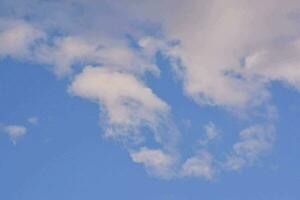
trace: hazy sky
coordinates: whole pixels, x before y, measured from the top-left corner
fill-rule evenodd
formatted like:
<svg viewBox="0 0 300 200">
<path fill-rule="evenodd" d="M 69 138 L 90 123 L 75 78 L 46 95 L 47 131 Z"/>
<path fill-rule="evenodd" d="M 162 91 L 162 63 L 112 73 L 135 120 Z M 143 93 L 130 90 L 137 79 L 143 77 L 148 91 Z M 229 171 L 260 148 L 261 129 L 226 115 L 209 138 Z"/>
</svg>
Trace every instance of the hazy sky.
<svg viewBox="0 0 300 200">
<path fill-rule="evenodd" d="M 0 199 L 11 200 L 97 200 L 101 199 L 156 200 L 298 200 L 300 196 L 300 137 L 299 133 L 300 123 L 300 0 L 184 0 L 66 0 L 62 1 L 20 0 L 0 0 Z"/>
</svg>

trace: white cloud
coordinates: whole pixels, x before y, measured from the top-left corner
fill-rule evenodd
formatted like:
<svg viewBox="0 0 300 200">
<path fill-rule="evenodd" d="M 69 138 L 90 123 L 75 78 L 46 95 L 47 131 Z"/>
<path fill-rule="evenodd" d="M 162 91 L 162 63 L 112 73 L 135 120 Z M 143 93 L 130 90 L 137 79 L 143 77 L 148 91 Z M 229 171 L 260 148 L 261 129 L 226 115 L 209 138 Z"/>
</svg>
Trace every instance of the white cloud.
<svg viewBox="0 0 300 200">
<path fill-rule="evenodd" d="M 275 44 L 269 47 L 267 47 L 248 56 L 245 61 L 245 68 L 247 73 L 256 75 L 266 79 L 266 80 L 271 81 L 275 80 L 282 81 L 289 84 L 293 86 L 299 90 L 300 88 L 300 71 L 299 67 L 300 61 L 299 57 L 300 53 L 300 39 L 282 44 Z"/>
<path fill-rule="evenodd" d="M 150 174 L 165 178 L 173 177 L 175 169 L 171 168 L 176 166 L 175 162 L 177 155 L 176 148 L 178 133 L 170 118 L 170 107 L 162 100 L 154 94 L 152 90 L 145 85 L 141 80 L 137 79 L 134 75 L 119 71 L 115 69 L 107 67 L 96 67 L 86 66 L 81 73 L 75 76 L 68 90 L 73 94 L 93 101 L 99 103 L 101 110 L 100 116 L 102 127 L 105 131 L 105 136 L 122 142 L 129 146 L 143 143 L 147 132 L 151 132 L 156 143 L 160 144 L 163 150 L 159 149 L 151 149 L 143 147 L 136 151 L 129 150 L 132 160 L 137 163 L 142 163 Z"/>
<path fill-rule="evenodd" d="M 188 158 L 182 166 L 182 170 L 181 172 L 182 176 L 201 177 L 205 178 L 209 180 L 213 178 L 214 174 L 213 157 L 209 152 L 205 151 L 200 151 L 202 152 L 198 152 L 195 156 Z"/>
<path fill-rule="evenodd" d="M 185 1 L 175 0 L 145 1 L 126 0 L 116 3 L 112 1 L 103 1 L 92 4 L 78 0 L 70 1 L 44 2 L 40 4 L 6 1 L 5 6 L 0 6 L 3 15 L 9 15 L 6 10 L 15 10 L 13 18 L 28 15 L 31 21 L 0 19 L 0 57 L 12 56 L 53 66 L 55 73 L 59 75 L 72 74 L 73 67 L 91 65 L 100 67 L 85 67 L 82 72 L 71 78 L 70 90 L 72 94 L 97 102 L 100 106 L 106 136 L 125 140 L 129 138 L 141 142 L 144 134 L 149 129 L 154 133 L 156 142 L 163 146 L 163 150 L 143 148 L 139 151 L 131 152 L 131 156 L 135 162 L 143 163 L 149 171 L 153 171 L 157 174 L 165 174 L 169 165 L 168 158 L 174 156 L 170 149 L 174 150 L 176 145 L 177 131 L 172 122 L 169 105 L 159 98 L 141 79 L 147 71 L 159 75 L 159 70 L 155 65 L 155 52 L 161 51 L 170 58 L 177 74 L 181 78 L 184 92 L 200 105 L 215 105 L 239 111 L 246 108 L 250 110 L 256 106 L 270 106 L 265 103 L 271 96 L 267 86 L 274 81 L 282 81 L 300 89 L 299 55 L 300 51 L 299 38 L 300 33 L 299 22 L 300 1 L 296 0 L 267 0 L 263 1 L 253 0 L 211 0 L 189 0 Z M 239 141 L 234 144 L 232 152 L 228 157 L 225 165 L 227 169 L 237 169 L 250 165 L 273 146 L 274 132 L 271 127 L 253 126 L 241 131 Z M 206 152 L 189 158 L 182 166 L 184 175 L 213 178 L 212 156 Z M 206 138 L 199 142 L 204 145 L 217 138 L 219 134 L 213 123 L 206 126 Z M 128 33 L 135 39 L 137 47 L 133 48 L 123 36 Z M 265 120 L 272 124 L 276 116 L 271 110 L 265 114 Z M 158 37 L 149 37 L 147 31 L 138 29 L 144 27 L 151 32 L 158 27 Z M 166 41 L 178 41 L 177 45 L 168 46 Z M 52 11 L 51 17 L 44 12 L 45 7 Z M 77 8 L 85 8 L 85 12 L 78 14 Z M 64 36 L 50 35 L 57 31 Z M 156 156 L 160 157 L 159 162 L 152 158 Z M 50 32 L 47 38 L 44 32 Z M 101 8 L 110 11 L 102 12 Z M 257 112 L 252 117 L 257 117 Z"/>
<path fill-rule="evenodd" d="M 0 41 L 1 45 L 0 50 L 0 57 L 5 57 L 9 56 L 15 58 L 21 59 L 42 64 L 50 65 L 57 76 L 71 75 L 75 66 L 94 65 L 109 66 L 116 69 L 129 72 L 134 74 L 141 75 L 147 71 L 157 75 L 159 74 L 159 69 L 155 64 L 154 55 L 159 46 L 155 45 L 145 45 L 145 42 L 142 42 L 139 50 L 130 47 L 128 40 L 123 38 L 112 38 L 100 33 L 93 36 L 84 36 L 78 35 L 64 36 L 47 34 L 40 26 L 38 27 L 29 22 L 12 18 L 0 18 Z M 141 41 L 145 40 L 143 37 Z M 153 38 L 151 41 L 155 41 Z"/>
<path fill-rule="evenodd" d="M 275 127 L 269 126 L 254 125 L 245 129 L 241 131 L 239 137 L 239 141 L 233 145 L 233 154 L 229 155 L 227 160 L 225 164 L 225 168 L 232 170 L 237 170 L 245 166 L 248 166 L 270 151 L 273 145 L 275 139 L 274 128 Z"/>
<path fill-rule="evenodd" d="M 181 1 L 177 0 L 145 1 L 137 3 L 137 1 L 128 0 L 120 2 L 104 1 L 96 2 L 92 6 L 84 1 L 52 2 L 45 2 L 38 4 L 5 2 L 2 7 L 2 13 L 11 17 L 5 10 L 16 10 L 13 17 L 32 16 L 32 23 L 40 25 L 43 29 L 60 30 L 68 36 L 54 39 L 54 45 L 47 46 L 38 53 L 38 58 L 45 62 L 56 66 L 56 74 L 71 72 L 71 66 L 80 63 L 89 64 L 102 63 L 106 66 L 128 68 L 132 71 L 140 71 L 144 67 L 157 73 L 157 69 L 153 64 L 153 60 L 147 56 L 162 46 L 164 39 L 160 41 L 147 36 L 139 27 L 157 26 L 161 28 L 156 35 L 163 35 L 168 39 L 176 39 L 180 43 L 173 50 L 161 48 L 165 53 L 178 58 L 183 67 L 176 70 L 182 78 L 185 92 L 200 104 L 218 105 L 228 107 L 245 107 L 251 105 L 257 105 L 268 99 L 270 95 L 266 87 L 267 81 L 282 80 L 298 87 L 299 78 L 297 66 L 299 62 L 297 58 L 300 29 L 298 23 L 300 3 L 296 0 L 267 0 L 263 2 L 256 0 L 226 0 L 222 1 L 194 0 Z M 137 38 L 141 38 L 138 43 L 142 48 L 147 47 L 144 55 L 134 52 L 124 42 L 124 37 L 127 32 Z M 42 11 L 46 8 L 54 13 L 50 16 Z M 77 8 L 85 8 L 86 12 L 77 13 Z M 28 43 L 24 42 L 20 49 L 24 49 Z M 111 12 L 102 12 L 103 7 Z M 284 51 L 278 51 L 282 46 Z M 28 41 L 24 39 L 20 41 Z"/>
<path fill-rule="evenodd" d="M 14 145 L 15 143 L 16 145 L 17 140 L 26 134 L 27 130 L 27 128 L 23 126 L 17 125 L 9 125 L 2 127 L 2 130 L 9 135 L 10 138 Z"/>
<path fill-rule="evenodd" d="M 248 0 L 242 1 L 234 0 L 214 1 L 202 0 L 196 1 L 192 0 L 182 1 L 163 0 L 158 3 L 154 1 L 145 1 L 137 6 L 129 1 L 123 4 L 130 4 L 129 8 L 132 12 L 136 12 L 148 20 L 161 24 L 166 36 L 180 40 L 180 44 L 173 52 L 181 61 L 183 66 L 179 72 L 182 79 L 185 92 L 200 104 L 218 105 L 228 107 L 241 108 L 259 104 L 267 100 L 270 95 L 266 88 L 267 81 L 282 80 L 297 86 L 299 81 L 299 71 L 297 67 L 300 63 L 297 55 L 299 54 L 298 43 L 300 30 L 299 25 L 299 14 L 300 2 L 296 0 L 281 1 L 277 0 L 267 0 L 262 2 L 257 0 Z"/>
<path fill-rule="evenodd" d="M 152 175 L 164 178 L 185 177 L 190 177 L 203 178 L 209 180 L 213 180 L 215 173 L 215 166 L 213 166 L 213 161 L 214 163 L 213 157 L 208 151 L 204 150 L 199 151 L 193 156 L 189 158 L 183 162 L 178 159 L 178 155 L 173 152 L 168 152 L 161 149 L 150 149 L 146 147 L 143 147 L 138 150 L 129 152 L 133 161 L 144 165 L 148 173 Z"/>
<path fill-rule="evenodd" d="M 94 64 L 106 66 L 110 66 L 110 68 L 115 68 L 119 70 L 127 71 L 132 73 L 141 74 L 146 71 L 150 71 L 157 74 L 159 73 L 158 68 L 154 65 L 152 60 L 153 52 L 144 52 L 142 51 L 138 52 L 129 47 L 124 40 L 111 40 L 110 38 L 100 37 L 87 38 L 67 36 L 68 37 L 59 37 L 54 40 L 54 46 L 45 45 L 39 48 L 36 52 L 36 56 L 39 62 L 46 63 L 52 65 L 56 74 L 61 75 L 69 74 L 73 71 L 72 67 L 77 64 L 83 65 Z"/>
<path fill-rule="evenodd" d="M 117 138 L 122 136 L 136 138 L 134 139 L 139 139 L 141 134 L 139 130 L 143 127 L 147 127 L 156 133 L 157 133 L 160 124 L 166 122 L 167 116 L 170 110 L 169 106 L 152 92 L 152 90 L 134 76 L 130 74 L 115 71 L 107 67 L 89 67 L 84 68 L 83 72 L 77 75 L 74 79 L 69 89 L 71 93 L 98 102 L 101 106 L 103 119 L 107 121 L 107 128 L 105 133 L 107 137 Z M 160 142 L 160 135 L 156 135 L 156 140 Z"/>
<path fill-rule="evenodd" d="M 28 59 L 27 56 L 31 56 L 31 51 L 30 49 L 34 47 L 35 43 L 39 40 L 43 39 L 45 36 L 43 32 L 34 27 L 30 24 L 22 20 L 15 20 L 3 18 L 0 18 L 0 57 L 4 57 L 9 56 L 16 58 Z"/>
<path fill-rule="evenodd" d="M 55 66 L 55 72 L 59 75 L 72 72 L 72 66 L 78 64 L 100 64 L 134 72 L 142 72 L 146 70 L 158 73 L 153 61 L 153 55 L 158 48 L 170 55 L 179 59 L 183 66 L 176 71 L 181 75 L 185 92 L 200 104 L 219 105 L 229 107 L 241 107 L 259 104 L 269 98 L 270 95 L 266 88 L 267 81 L 282 80 L 298 87 L 299 77 L 297 68 L 298 62 L 298 43 L 300 30 L 297 25 L 298 11 L 300 3 L 294 0 L 290 0 L 283 2 L 276 0 L 268 0 L 263 3 L 248 0 L 242 1 L 233 0 L 217 1 L 200 0 L 176 1 L 164 0 L 159 2 L 155 1 L 144 1 L 138 4 L 134 1 L 125 1 L 118 4 L 111 2 L 100 2 L 92 6 L 83 1 L 78 1 L 75 5 L 69 2 L 35 5 L 41 8 L 32 13 L 40 18 L 34 18 L 33 22 L 47 28 L 60 28 L 72 36 L 60 37 L 54 37 L 54 45 L 45 44 L 35 54 L 37 60 Z M 2 37 L 7 47 L 4 54 L 24 54 L 36 39 L 40 38 L 42 34 L 26 22 L 16 20 L 12 23 L 3 24 L 18 24 L 11 27 L 3 26 Z M 180 45 L 173 49 L 165 48 L 164 39 L 160 40 L 149 37 L 130 26 L 132 21 L 141 21 L 145 20 L 161 25 L 163 34 L 169 39 L 177 39 Z M 124 40 L 117 36 L 116 32 L 124 34 L 126 30 L 141 40 L 137 43 L 142 47 L 137 51 L 132 50 Z M 68 17 L 77 18 L 75 11 L 77 6 L 86 8 L 89 12 L 83 13 L 85 17 L 80 23 L 81 30 L 76 29 L 73 21 L 67 21 Z M 114 21 L 114 25 L 106 20 L 108 16 L 94 9 L 104 6 L 115 14 L 109 18 Z M 30 15 L 33 11 L 27 5 L 19 4 L 23 9 L 17 9 L 20 15 Z M 51 18 L 40 11 L 44 5 L 53 11 Z M 18 45 L 14 44 L 10 38 L 15 38 L 18 32 Z M 8 9 L 15 5 L 7 3 Z M 164 13 L 163 17 L 159 14 L 153 15 L 153 13 Z M 57 20 L 55 24 L 49 22 Z M 99 18 L 104 20 L 92 20 Z M 285 51 L 277 51 L 281 48 Z M 77 30 L 77 34 L 73 30 Z"/>
<path fill-rule="evenodd" d="M 157 176 L 167 178 L 173 176 L 174 176 L 174 172 L 176 171 L 175 166 L 176 159 L 175 159 L 173 155 L 167 153 L 159 149 L 151 149 L 144 147 L 140 149 L 141 150 L 131 152 L 130 155 L 132 159 L 134 162 L 143 164 L 146 168 L 149 173 Z"/>
</svg>

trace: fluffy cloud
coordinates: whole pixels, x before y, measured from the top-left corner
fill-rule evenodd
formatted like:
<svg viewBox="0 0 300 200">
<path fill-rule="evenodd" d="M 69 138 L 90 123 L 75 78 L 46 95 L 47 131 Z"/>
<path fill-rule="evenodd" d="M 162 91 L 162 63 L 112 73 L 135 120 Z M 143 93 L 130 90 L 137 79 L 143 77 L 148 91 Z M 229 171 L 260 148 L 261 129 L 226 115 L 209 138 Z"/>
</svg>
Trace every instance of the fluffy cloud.
<svg viewBox="0 0 300 200">
<path fill-rule="evenodd" d="M 155 54 L 159 51 L 169 57 L 176 73 L 180 77 L 185 94 L 201 105 L 215 105 L 238 112 L 245 109 L 254 110 L 267 110 L 268 100 L 271 96 L 267 86 L 274 81 L 282 81 L 300 89 L 299 54 L 299 40 L 300 36 L 299 19 L 300 4 L 298 0 L 267 0 L 263 1 L 253 0 L 189 0 L 185 1 L 175 0 L 146 0 L 142 1 L 126 0 L 120 2 L 108 1 L 96 1 L 93 5 L 82 0 L 61 1 L 36 3 L 35 1 L 13 1 L 3 0 L 0 10 L 4 17 L 0 22 L 0 57 L 10 56 L 53 66 L 55 73 L 59 75 L 71 74 L 69 91 L 73 94 L 97 102 L 101 109 L 101 121 L 107 137 L 124 141 L 131 140 L 142 143 L 146 131 L 153 131 L 155 140 L 161 146 L 155 150 L 143 146 L 135 151 L 129 151 L 133 161 L 144 164 L 149 172 L 159 176 L 168 176 L 174 172 L 173 167 L 183 176 L 193 176 L 211 179 L 214 175 L 214 156 L 205 150 L 179 163 L 173 163 L 177 153 L 176 147 L 178 134 L 172 119 L 169 105 L 157 96 L 142 80 L 147 73 L 159 74 L 159 70 L 155 63 Z M 233 150 L 225 162 L 225 169 L 235 170 L 250 165 L 270 149 L 274 140 L 274 132 L 272 126 L 251 126 L 240 132 L 239 139 L 233 146 Z M 199 142 L 204 146 L 219 136 L 214 124 L 208 124 L 205 128 L 205 139 Z M 81 67 L 91 65 L 99 67 L 86 67 L 78 74 L 73 77 L 72 73 L 77 66 Z M 267 112 L 263 118 L 269 123 L 274 123 Z M 31 18 L 30 23 L 17 18 Z M 44 12 L 45 8 L 50 9 L 52 16 Z M 167 45 L 168 41 L 176 41 L 176 44 Z M 133 37 L 133 42 L 123 35 Z M 86 11 L 78 14 L 78 8 Z M 15 10 L 13 17 L 9 10 Z M 247 118 L 257 118 L 256 114 Z"/>
<path fill-rule="evenodd" d="M 45 37 L 44 33 L 36 28 L 30 24 L 22 20 L 13 20 L 5 18 L 0 18 L 0 57 L 5 57 L 10 56 L 14 58 L 26 58 L 26 56 L 31 56 L 31 51 L 30 49 L 34 47 L 35 43 L 39 40 L 43 39 Z"/>
<path fill-rule="evenodd" d="M 159 149 L 149 149 L 145 147 L 144 147 L 140 149 L 141 150 L 131 152 L 130 155 L 131 156 L 133 161 L 137 163 L 141 163 L 145 166 L 149 173 L 158 176 L 166 178 L 173 176 L 174 176 L 174 172 L 176 171 L 175 166 L 174 168 L 176 160 L 173 155 L 166 153 Z"/>
<path fill-rule="evenodd" d="M 12 18 L 0 18 L 0 57 L 10 57 L 43 64 L 50 65 L 57 76 L 71 75 L 75 66 L 94 65 L 109 66 L 116 69 L 129 72 L 134 74 L 141 75 L 147 71 L 157 75 L 159 74 L 159 69 L 154 63 L 154 56 L 162 41 L 154 45 L 154 38 L 151 44 L 145 43 L 147 37 L 141 39 L 140 46 L 134 47 L 130 47 L 129 41 L 124 38 L 112 38 L 100 33 L 95 36 L 84 36 L 80 35 L 70 36 L 64 36 L 57 34 L 48 34 L 43 30 L 41 26 L 36 26 L 26 21 Z"/>
<path fill-rule="evenodd" d="M 244 0 L 228 0 L 222 1 L 216 0 L 210 1 L 204 0 L 196 1 L 192 0 L 186 1 L 178 1 L 162 0 L 159 4 L 155 1 L 147 1 L 137 6 L 133 5 L 129 8 L 142 15 L 148 20 L 161 24 L 165 34 L 169 37 L 178 39 L 181 43 L 173 52 L 180 60 L 183 66 L 179 72 L 182 78 L 184 89 L 188 95 L 200 104 L 219 105 L 229 107 L 243 107 L 251 105 L 257 105 L 267 100 L 270 97 L 266 87 L 267 81 L 280 80 L 286 81 L 295 86 L 299 80 L 297 67 L 300 63 L 297 58 L 299 53 L 297 45 L 299 38 L 300 29 L 298 25 L 300 3 L 296 0 L 289 0 L 284 2 L 277 0 L 256 1 Z M 163 14 L 152 15 L 154 12 Z"/>
<path fill-rule="evenodd" d="M 27 130 L 27 128 L 23 126 L 17 125 L 9 125 L 2 127 L 2 131 L 8 134 L 10 138 L 14 145 L 15 143 L 16 145 L 17 140 L 26 134 Z"/>
<path fill-rule="evenodd" d="M 83 72 L 77 75 L 70 86 L 70 92 L 76 95 L 98 102 L 101 106 L 103 118 L 107 123 L 107 128 L 105 133 L 107 137 L 112 137 L 129 136 L 138 139 L 142 128 L 147 127 L 154 131 L 156 133 L 156 140 L 160 142 L 161 138 L 158 133 L 159 125 L 164 122 L 170 109 L 168 105 L 153 93 L 152 90 L 134 76 L 130 74 L 119 72 L 107 67 L 88 67 L 90 66 L 84 68 Z"/>
<path fill-rule="evenodd" d="M 161 32 L 165 37 L 178 40 L 179 44 L 173 49 L 162 49 L 167 54 L 177 57 L 182 66 L 177 72 L 182 79 L 185 92 L 200 104 L 219 105 L 227 107 L 243 107 L 251 105 L 258 105 L 268 99 L 270 95 L 266 88 L 267 82 L 275 80 L 281 80 L 298 87 L 299 77 L 297 68 L 299 55 L 298 44 L 300 30 L 297 25 L 299 16 L 300 3 L 295 0 L 282 1 L 267 0 L 263 2 L 245 0 L 241 1 L 233 0 L 220 1 L 216 0 L 212 1 L 202 0 L 177 1 L 164 0 L 159 2 L 146 0 L 141 3 L 131 0 L 116 3 L 104 1 L 97 2 L 93 7 L 83 1 L 59 2 L 37 4 L 35 13 L 29 6 L 19 2 L 17 6 L 9 2 L 4 2 L 3 9 L 8 10 L 13 8 L 18 11 L 15 15 L 20 16 L 34 15 L 33 22 L 43 28 L 60 29 L 68 34 L 77 36 L 59 37 L 53 40 L 53 45 L 43 47 L 37 53 L 37 59 L 45 63 L 54 65 L 57 74 L 70 73 L 72 65 L 80 64 L 102 64 L 108 66 L 122 68 L 130 68 L 130 71 L 141 71 L 145 68 L 158 72 L 152 61 L 146 54 L 142 55 L 132 50 L 118 35 L 127 32 L 139 38 L 146 34 L 131 26 L 133 22 L 137 24 L 156 24 L 161 26 Z M 41 32 L 21 20 L 17 22 L 4 24 L 16 24 L 11 27 L 1 26 L 7 29 L 2 34 L 7 46 L 4 54 L 24 54 L 33 41 L 42 36 Z M 146 38 L 139 41 L 140 47 L 147 46 L 147 53 L 153 53 L 162 42 L 157 40 L 150 40 Z M 77 18 L 75 11 L 79 7 L 85 7 L 89 12 L 83 13 L 84 17 L 80 22 L 81 27 L 80 31 L 69 18 Z M 51 18 L 40 11 L 47 7 L 53 11 Z M 95 10 L 102 7 L 112 12 L 113 16 Z M 19 33 L 18 45 L 13 44 L 11 37 Z M 165 13 L 155 15 L 152 13 Z M 99 18 L 104 20 L 93 20 Z M 140 16 L 137 20 L 135 16 Z"/>
<path fill-rule="evenodd" d="M 174 176 L 175 169 L 177 165 L 176 160 L 177 155 L 176 148 L 178 131 L 173 123 L 170 119 L 170 107 L 166 103 L 153 93 L 153 91 L 149 88 L 140 80 L 132 74 L 124 72 L 108 67 L 96 67 L 86 66 L 82 72 L 75 76 L 68 90 L 73 94 L 93 101 L 98 103 L 101 109 L 100 116 L 102 127 L 105 131 L 105 136 L 119 141 L 126 144 L 127 147 L 145 144 L 146 133 L 150 131 L 153 135 L 154 141 L 161 146 L 156 149 L 150 149 L 146 147 L 140 147 L 139 150 L 131 150 L 129 147 L 130 156 L 134 162 L 143 164 L 149 173 L 156 176 L 167 178 Z"/>
<path fill-rule="evenodd" d="M 299 57 L 300 53 L 300 39 L 290 41 L 286 43 L 280 44 L 275 44 L 269 47 L 260 50 L 248 56 L 245 61 L 245 71 L 249 74 L 253 74 L 259 76 L 263 78 L 267 81 L 277 80 L 278 81 L 282 81 L 293 86 L 299 90 L 300 88 L 300 72 L 299 67 L 300 61 Z"/>
</svg>

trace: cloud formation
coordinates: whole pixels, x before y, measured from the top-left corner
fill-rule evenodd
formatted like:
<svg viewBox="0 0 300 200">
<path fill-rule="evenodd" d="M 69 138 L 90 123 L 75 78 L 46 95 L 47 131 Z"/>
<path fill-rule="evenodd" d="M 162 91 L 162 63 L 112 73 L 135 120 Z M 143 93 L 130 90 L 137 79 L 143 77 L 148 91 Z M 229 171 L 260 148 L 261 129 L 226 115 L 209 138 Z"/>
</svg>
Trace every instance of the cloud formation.
<svg viewBox="0 0 300 200">
<path fill-rule="evenodd" d="M 276 80 L 285 81 L 290 84 L 297 87 L 298 70 L 295 66 L 299 65 L 298 58 L 298 44 L 300 30 L 299 25 L 299 14 L 300 2 L 295 0 L 289 0 L 284 2 L 276 0 L 256 1 L 243 0 L 209 1 L 208 0 L 176 2 L 166 0 L 159 4 L 155 1 L 147 1 L 141 7 L 145 9 L 147 17 L 161 24 L 167 36 L 178 39 L 181 43 L 173 52 L 181 61 L 182 67 L 179 73 L 182 78 L 184 89 L 188 95 L 200 104 L 205 104 L 232 107 L 242 107 L 260 104 L 268 99 L 270 95 L 266 88 L 267 82 Z M 165 15 L 151 15 L 157 9 Z M 141 10 L 139 7 L 133 6 L 132 10 Z M 168 8 L 171 4 L 172 9 Z"/>
<path fill-rule="evenodd" d="M 299 56 L 300 50 L 300 30 L 299 26 L 300 12 L 300 2 L 296 0 L 281 1 L 277 0 L 260 1 L 256 0 L 189 0 L 185 1 L 175 0 L 151 0 L 99 1 L 91 3 L 83 0 L 59 1 L 46 1 L 38 3 L 34 0 L 25 2 L 2 0 L 0 28 L 0 56 L 36 62 L 45 65 L 50 65 L 58 76 L 68 76 L 71 80 L 68 91 L 72 94 L 98 103 L 100 108 L 100 121 L 105 136 L 125 143 L 133 162 L 144 164 L 148 172 L 158 176 L 168 177 L 172 175 L 213 178 L 217 170 L 237 170 L 252 164 L 271 149 L 275 136 L 274 125 L 275 121 L 269 112 L 264 113 L 258 110 L 268 110 L 271 106 L 268 100 L 273 97 L 268 87 L 274 81 L 281 81 L 299 89 L 300 85 Z M 235 113 L 246 112 L 247 118 L 256 118 L 259 114 L 264 121 L 241 130 L 238 140 L 224 162 L 219 165 L 214 155 L 206 149 L 210 142 L 218 137 L 219 131 L 212 122 L 205 126 L 205 138 L 200 141 L 204 149 L 197 151 L 190 157 L 181 158 L 178 145 L 179 131 L 172 117 L 172 108 L 146 84 L 145 77 L 150 74 L 159 77 L 160 70 L 155 63 L 155 55 L 159 52 L 169 59 L 175 73 L 181 81 L 183 90 L 186 96 L 202 106 L 218 106 Z M 150 131 L 158 148 L 147 147 L 148 132 Z M 23 135 L 20 127 L 14 135 Z M 46 8 L 51 11 L 51 15 L 44 12 Z"/>
</svg>

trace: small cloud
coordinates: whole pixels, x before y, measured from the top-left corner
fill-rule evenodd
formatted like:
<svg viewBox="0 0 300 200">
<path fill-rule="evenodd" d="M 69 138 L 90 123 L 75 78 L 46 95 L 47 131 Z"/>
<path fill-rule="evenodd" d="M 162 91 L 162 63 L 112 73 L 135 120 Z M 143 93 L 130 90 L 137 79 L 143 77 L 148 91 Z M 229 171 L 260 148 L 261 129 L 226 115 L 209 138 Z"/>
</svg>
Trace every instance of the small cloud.
<svg viewBox="0 0 300 200">
<path fill-rule="evenodd" d="M 25 135 L 27 132 L 27 128 L 23 126 L 15 125 L 7 125 L 9 126 L 4 126 L 2 129 L 4 130 L 2 131 L 8 134 L 10 138 L 14 145 L 15 143 L 16 145 L 17 140 L 21 137 Z"/>
<path fill-rule="evenodd" d="M 205 137 L 202 139 L 198 140 L 198 144 L 205 146 L 211 141 L 219 138 L 220 136 L 220 132 L 217 128 L 215 124 L 212 122 L 210 122 L 204 126 L 205 133 Z"/>
<path fill-rule="evenodd" d="M 203 151 L 192 157 L 191 157 L 183 164 L 182 169 L 182 176 L 201 177 L 203 177 L 209 180 L 213 179 L 214 171 L 212 164 L 213 160 L 213 156 L 208 152 L 204 150 Z"/>
<path fill-rule="evenodd" d="M 231 170 L 238 170 L 242 168 L 242 167 L 246 165 L 246 160 L 244 158 L 236 156 L 237 155 L 230 155 L 227 159 L 226 163 L 225 164 L 225 168 Z"/>
<path fill-rule="evenodd" d="M 159 176 L 164 178 L 169 177 L 172 175 L 172 168 L 174 165 L 174 160 L 175 162 L 174 156 L 171 155 L 159 149 L 151 149 L 144 147 L 139 150 L 140 151 L 131 152 L 130 155 L 132 159 L 134 162 L 144 164 L 144 165 L 149 173 L 154 175 Z"/>
<path fill-rule="evenodd" d="M 39 121 L 39 118 L 37 117 L 31 117 L 27 119 L 27 120 L 30 124 L 37 125 Z"/>
</svg>

